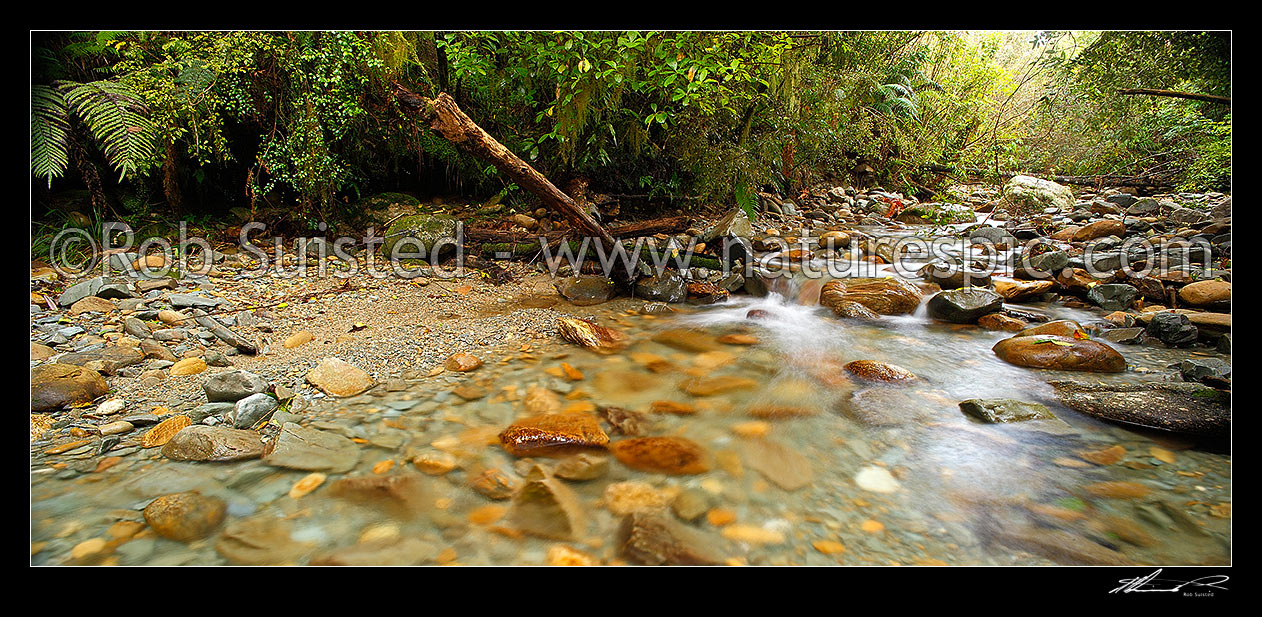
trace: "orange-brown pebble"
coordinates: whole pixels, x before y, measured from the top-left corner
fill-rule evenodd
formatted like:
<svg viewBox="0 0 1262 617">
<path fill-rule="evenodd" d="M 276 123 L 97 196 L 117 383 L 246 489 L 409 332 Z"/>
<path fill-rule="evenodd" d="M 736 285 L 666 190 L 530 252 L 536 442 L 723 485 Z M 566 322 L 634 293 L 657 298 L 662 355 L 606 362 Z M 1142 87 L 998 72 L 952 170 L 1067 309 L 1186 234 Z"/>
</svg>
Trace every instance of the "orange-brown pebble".
<svg viewBox="0 0 1262 617">
<path fill-rule="evenodd" d="M 642 437 L 623 440 L 610 444 L 609 448 L 620 462 L 635 469 L 674 475 L 684 475 L 704 473 L 710 469 L 707 453 L 701 446 L 690 440 L 679 437 Z"/>
<path fill-rule="evenodd" d="M 576 449 L 604 447 L 609 441 L 608 435 L 601 429 L 597 420 L 589 415 L 574 413 L 564 414 L 544 414 L 519 420 L 500 433 L 499 438 L 505 450 L 516 456 L 543 456 L 567 454 Z"/>
</svg>

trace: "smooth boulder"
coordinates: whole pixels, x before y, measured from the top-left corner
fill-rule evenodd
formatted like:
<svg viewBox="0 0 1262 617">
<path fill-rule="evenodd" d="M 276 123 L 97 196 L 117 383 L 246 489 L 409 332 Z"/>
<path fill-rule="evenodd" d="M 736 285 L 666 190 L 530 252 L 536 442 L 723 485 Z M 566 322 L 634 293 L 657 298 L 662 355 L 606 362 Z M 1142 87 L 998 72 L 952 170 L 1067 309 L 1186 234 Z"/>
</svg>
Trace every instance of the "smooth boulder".
<svg viewBox="0 0 1262 617">
<path fill-rule="evenodd" d="M 1009 363 L 1024 367 L 1073 371 L 1104 372 L 1122 372 L 1126 370 L 1126 362 L 1123 356 L 1111 347 L 1096 341 L 1053 335 L 1035 335 L 1031 336 L 1018 336 L 999 341 L 992 349 L 999 358 Z"/>
<path fill-rule="evenodd" d="M 979 317 L 1002 310 L 1003 296 L 988 289 L 971 287 L 939 292 L 930 299 L 927 305 L 929 316 L 935 319 L 956 323 L 975 323 Z"/>
</svg>

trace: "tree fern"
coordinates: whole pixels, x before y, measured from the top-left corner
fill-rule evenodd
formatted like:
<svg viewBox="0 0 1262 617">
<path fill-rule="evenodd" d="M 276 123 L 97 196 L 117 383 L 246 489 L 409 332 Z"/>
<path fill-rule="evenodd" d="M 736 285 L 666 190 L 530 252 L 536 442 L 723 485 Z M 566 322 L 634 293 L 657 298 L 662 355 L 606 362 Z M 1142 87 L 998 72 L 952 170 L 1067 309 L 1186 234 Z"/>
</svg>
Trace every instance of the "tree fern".
<svg viewBox="0 0 1262 617">
<path fill-rule="evenodd" d="M 147 117 L 148 109 L 139 95 L 126 86 L 110 81 L 97 81 L 84 84 L 68 84 L 63 87 L 65 100 L 69 107 L 84 123 L 102 148 L 108 161 L 120 174 L 120 180 L 130 174 L 135 174 L 156 159 L 156 147 L 153 137 L 153 127 Z"/>
<path fill-rule="evenodd" d="M 31 148 L 31 169 L 34 176 L 47 179 L 50 186 L 53 178 L 61 176 L 69 165 L 68 141 L 70 129 L 65 100 L 59 92 L 49 86 L 37 85 L 32 87 Z"/>
</svg>

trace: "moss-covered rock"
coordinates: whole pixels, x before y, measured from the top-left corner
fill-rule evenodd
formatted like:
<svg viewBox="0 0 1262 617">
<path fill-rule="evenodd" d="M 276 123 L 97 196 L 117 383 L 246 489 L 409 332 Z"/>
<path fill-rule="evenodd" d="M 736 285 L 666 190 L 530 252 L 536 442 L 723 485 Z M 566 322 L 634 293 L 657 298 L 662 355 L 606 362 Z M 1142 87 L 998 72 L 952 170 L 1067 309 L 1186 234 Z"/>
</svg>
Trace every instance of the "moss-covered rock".
<svg viewBox="0 0 1262 617">
<path fill-rule="evenodd" d="M 360 200 L 355 206 L 356 209 L 363 210 L 372 210 L 376 211 L 385 210 L 391 206 L 397 204 L 414 208 L 422 204 L 417 198 L 404 193 L 392 192 L 384 192 Z"/>
<path fill-rule="evenodd" d="M 1073 194 L 1069 188 L 1054 182 L 1029 176 L 1018 175 L 1012 178 L 1004 187 L 1002 200 L 1003 204 L 1011 212 L 1027 216 L 1042 212 L 1045 208 L 1055 207 L 1067 212 L 1072 209 L 1075 202 Z"/>
<path fill-rule="evenodd" d="M 410 240 L 399 248 L 401 254 L 413 254 L 423 251 L 427 257 L 431 255 L 435 244 L 443 243 L 440 253 L 454 252 L 458 221 L 451 216 L 418 214 L 402 217 L 390 225 L 385 231 L 386 239 L 381 249 L 382 256 L 388 259 L 397 243 L 406 240 Z"/>
</svg>

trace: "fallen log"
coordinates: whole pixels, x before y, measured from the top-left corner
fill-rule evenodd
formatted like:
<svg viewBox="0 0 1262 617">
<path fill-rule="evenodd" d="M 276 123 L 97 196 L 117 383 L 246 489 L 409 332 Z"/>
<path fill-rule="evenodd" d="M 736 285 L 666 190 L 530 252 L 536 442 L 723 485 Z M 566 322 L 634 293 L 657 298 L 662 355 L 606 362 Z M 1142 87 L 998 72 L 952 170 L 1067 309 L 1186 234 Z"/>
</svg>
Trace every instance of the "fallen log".
<svg viewBox="0 0 1262 617">
<path fill-rule="evenodd" d="M 524 189 L 539 197 L 547 207 L 561 213 L 580 231 L 596 238 L 607 247 L 613 247 L 614 237 L 581 208 L 567 195 L 558 189 L 540 173 L 487 133 L 461 110 L 451 96 L 444 92 L 432 99 L 418 95 L 400 86 L 396 86 L 398 100 L 402 108 L 412 113 L 449 141 L 477 157 L 490 163 Z"/>
<path fill-rule="evenodd" d="M 621 225 L 607 229 L 609 234 L 615 238 L 646 236 L 657 234 L 683 232 L 692 220 L 687 216 L 678 216 Z M 513 231 L 474 228 L 464 230 L 464 236 L 467 241 L 478 242 L 510 243 L 515 242 L 537 241 L 541 236 L 552 242 L 565 237 L 570 231 L 551 231 L 546 233 Z"/>
<path fill-rule="evenodd" d="M 1183 92 L 1160 89 L 1136 88 L 1130 88 L 1126 89 L 1119 89 L 1118 93 L 1124 95 L 1141 95 L 1176 98 L 1231 105 L 1231 98 L 1222 96 Z"/>
</svg>

